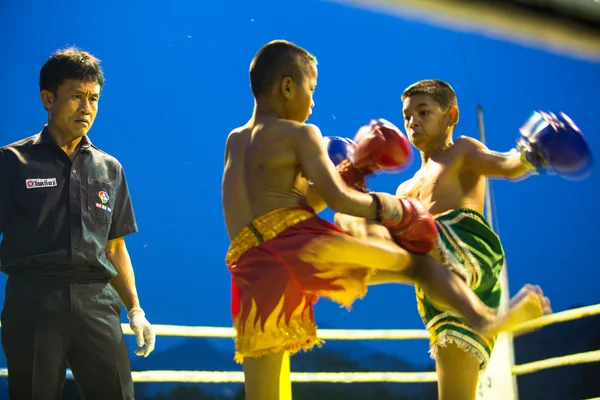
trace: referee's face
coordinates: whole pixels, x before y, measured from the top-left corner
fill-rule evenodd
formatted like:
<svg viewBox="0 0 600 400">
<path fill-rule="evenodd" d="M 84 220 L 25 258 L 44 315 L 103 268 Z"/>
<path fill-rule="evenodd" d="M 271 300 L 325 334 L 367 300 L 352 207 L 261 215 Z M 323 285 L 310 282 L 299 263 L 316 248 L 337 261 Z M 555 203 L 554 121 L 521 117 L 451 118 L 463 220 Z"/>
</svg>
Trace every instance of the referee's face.
<svg viewBox="0 0 600 400">
<path fill-rule="evenodd" d="M 74 139 L 85 136 L 93 124 L 98 110 L 98 103 L 100 95 L 100 85 L 96 82 L 87 82 L 69 79 L 64 81 L 58 89 L 53 93 L 48 93 L 43 97 L 45 105 L 48 110 L 49 120 L 49 126 L 54 133 L 70 139 Z"/>
</svg>

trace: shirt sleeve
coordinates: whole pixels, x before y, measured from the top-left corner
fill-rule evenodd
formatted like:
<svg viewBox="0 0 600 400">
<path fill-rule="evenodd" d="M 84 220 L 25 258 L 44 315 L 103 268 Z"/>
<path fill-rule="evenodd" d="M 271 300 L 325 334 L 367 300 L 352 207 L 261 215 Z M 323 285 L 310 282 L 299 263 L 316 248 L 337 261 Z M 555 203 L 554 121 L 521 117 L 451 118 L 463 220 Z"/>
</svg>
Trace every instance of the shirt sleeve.
<svg viewBox="0 0 600 400">
<path fill-rule="evenodd" d="M 0 148 L 0 235 L 2 235 L 6 226 L 7 221 L 9 213 L 11 193 L 10 183 L 9 168 L 8 161 L 4 152 Z"/>
<path fill-rule="evenodd" d="M 120 177 L 119 184 L 117 188 L 117 194 L 115 203 L 113 209 L 112 222 L 108 238 L 110 240 L 126 236 L 133 233 L 138 232 L 138 228 L 135 217 L 132 203 L 125 174 L 123 168 L 119 168 Z"/>
</svg>

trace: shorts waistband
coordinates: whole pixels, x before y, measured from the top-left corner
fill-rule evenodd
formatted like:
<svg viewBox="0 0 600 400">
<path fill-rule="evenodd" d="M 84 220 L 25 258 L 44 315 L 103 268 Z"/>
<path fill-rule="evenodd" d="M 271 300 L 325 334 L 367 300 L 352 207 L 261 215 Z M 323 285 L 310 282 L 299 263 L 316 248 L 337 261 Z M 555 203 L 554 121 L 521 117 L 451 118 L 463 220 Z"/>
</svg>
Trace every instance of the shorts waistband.
<svg viewBox="0 0 600 400">
<path fill-rule="evenodd" d="M 257 218 L 253 221 L 245 226 L 232 240 L 226 256 L 226 261 L 227 265 L 231 265 L 244 253 L 252 248 L 260 245 L 265 242 L 274 238 L 288 228 L 299 223 L 314 217 L 316 215 L 310 207 L 305 206 L 301 206 L 296 208 L 282 208 L 271 211 Z"/>
<path fill-rule="evenodd" d="M 474 209 L 468 208 L 460 208 L 456 209 L 450 210 L 444 212 L 433 215 L 433 219 L 448 218 L 452 218 L 457 215 L 466 214 L 478 220 L 489 227 L 490 225 L 486 218 L 478 211 Z"/>
</svg>

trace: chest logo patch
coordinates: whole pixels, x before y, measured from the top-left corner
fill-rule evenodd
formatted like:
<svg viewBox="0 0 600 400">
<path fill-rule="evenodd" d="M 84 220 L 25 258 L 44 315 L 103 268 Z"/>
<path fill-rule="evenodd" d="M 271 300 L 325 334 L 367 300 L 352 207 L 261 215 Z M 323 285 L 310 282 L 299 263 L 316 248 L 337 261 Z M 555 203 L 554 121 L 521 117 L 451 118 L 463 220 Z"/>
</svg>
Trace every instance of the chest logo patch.
<svg viewBox="0 0 600 400">
<path fill-rule="evenodd" d="M 33 189 L 49 187 L 56 187 L 57 183 L 56 178 L 38 178 L 34 179 L 27 179 L 25 180 L 25 184 L 27 189 Z"/>
<path fill-rule="evenodd" d="M 109 197 L 108 193 L 104 191 L 100 191 L 98 194 L 99 197 L 101 202 L 104 204 L 105 204 L 109 201 Z"/>
<path fill-rule="evenodd" d="M 111 208 L 105 205 L 109 200 L 109 196 L 107 192 L 101 190 L 98 194 L 101 203 L 97 203 L 95 204 L 97 208 L 102 209 L 110 213 L 113 212 Z"/>
</svg>

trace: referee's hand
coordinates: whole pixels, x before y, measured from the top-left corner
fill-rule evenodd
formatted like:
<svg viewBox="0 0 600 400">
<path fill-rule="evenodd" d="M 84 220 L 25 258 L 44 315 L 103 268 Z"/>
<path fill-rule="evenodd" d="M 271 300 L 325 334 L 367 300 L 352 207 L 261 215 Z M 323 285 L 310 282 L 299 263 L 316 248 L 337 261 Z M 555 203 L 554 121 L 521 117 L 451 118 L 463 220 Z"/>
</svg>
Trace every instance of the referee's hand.
<svg viewBox="0 0 600 400">
<path fill-rule="evenodd" d="M 136 355 L 146 357 L 155 349 L 155 341 L 156 335 L 149 321 L 146 319 L 144 311 L 140 308 L 131 308 L 127 315 L 130 322 L 130 326 L 135 335 L 137 344 L 140 348 L 135 350 Z"/>
</svg>

